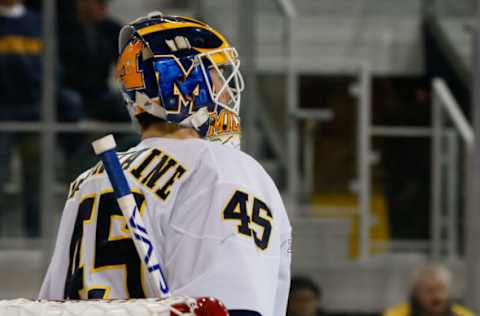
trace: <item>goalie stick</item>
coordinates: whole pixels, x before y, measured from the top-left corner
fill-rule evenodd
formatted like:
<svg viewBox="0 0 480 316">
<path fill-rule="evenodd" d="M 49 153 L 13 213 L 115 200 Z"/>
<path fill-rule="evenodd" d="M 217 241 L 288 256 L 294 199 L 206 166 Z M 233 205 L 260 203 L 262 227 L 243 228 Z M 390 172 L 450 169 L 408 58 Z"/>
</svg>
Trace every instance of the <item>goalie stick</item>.
<svg viewBox="0 0 480 316">
<path fill-rule="evenodd" d="M 161 298 L 166 298 L 170 296 L 169 288 L 162 268 L 155 253 L 154 245 L 143 221 L 139 213 L 139 210 L 124 173 L 122 169 L 115 149 L 116 143 L 113 135 L 108 135 L 91 143 L 96 155 L 100 156 L 106 170 L 121 210 L 124 215 L 136 249 L 139 256 L 145 265 L 149 273 L 151 283 L 156 295 Z"/>
</svg>

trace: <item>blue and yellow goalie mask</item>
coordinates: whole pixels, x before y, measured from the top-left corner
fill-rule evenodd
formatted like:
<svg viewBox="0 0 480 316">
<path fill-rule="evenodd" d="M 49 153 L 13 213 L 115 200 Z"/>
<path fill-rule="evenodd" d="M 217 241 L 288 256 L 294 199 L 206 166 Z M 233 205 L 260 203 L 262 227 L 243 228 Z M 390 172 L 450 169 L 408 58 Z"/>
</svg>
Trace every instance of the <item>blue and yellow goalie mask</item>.
<svg viewBox="0 0 480 316">
<path fill-rule="evenodd" d="M 125 99 L 132 118 L 145 112 L 168 122 L 195 129 L 201 137 L 230 144 L 234 147 L 240 147 L 240 122 L 239 117 L 241 94 L 244 87 L 243 79 L 239 70 L 240 62 L 237 52 L 220 33 L 202 22 L 186 17 L 165 16 L 154 12 L 123 27 L 120 33 L 119 42 L 120 57 L 116 69 L 116 77 L 120 81 Z"/>
</svg>

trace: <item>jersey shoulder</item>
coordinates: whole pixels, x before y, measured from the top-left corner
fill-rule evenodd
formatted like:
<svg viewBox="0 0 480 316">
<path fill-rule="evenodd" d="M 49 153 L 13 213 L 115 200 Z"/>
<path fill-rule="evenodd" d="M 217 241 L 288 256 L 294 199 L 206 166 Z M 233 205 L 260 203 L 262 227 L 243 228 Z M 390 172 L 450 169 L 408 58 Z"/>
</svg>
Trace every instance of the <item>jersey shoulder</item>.
<svg viewBox="0 0 480 316">
<path fill-rule="evenodd" d="M 453 304 L 452 306 L 452 310 L 455 316 L 475 316 L 474 312 L 471 310 L 461 305 L 457 304 Z"/>
<path fill-rule="evenodd" d="M 248 154 L 237 149 L 231 148 L 221 144 L 212 142 L 207 142 L 208 157 L 207 157 L 206 162 L 221 175 L 221 179 L 225 181 L 231 180 L 229 175 L 235 177 L 241 174 L 251 176 L 255 176 L 257 181 L 262 179 L 271 181 L 273 183 L 269 175 L 258 161 Z"/>
<path fill-rule="evenodd" d="M 411 308 L 409 303 L 404 302 L 404 303 L 399 304 L 387 309 L 387 310 L 384 311 L 383 316 L 407 316 L 410 314 Z"/>
<path fill-rule="evenodd" d="M 207 145 L 203 142 L 194 142 L 179 140 L 155 138 L 145 140 L 124 152 L 119 152 L 118 155 L 121 165 L 128 179 L 131 180 L 131 185 L 148 187 L 152 192 L 162 188 L 157 188 L 161 183 L 170 182 L 167 186 L 171 186 L 171 182 L 181 178 L 185 179 L 195 167 L 201 158 L 209 155 L 204 154 L 208 152 Z M 74 198 L 81 189 L 92 182 L 108 185 L 107 177 L 102 163 L 100 160 L 97 164 L 83 172 L 70 184 L 68 199 Z"/>
<path fill-rule="evenodd" d="M 251 193 L 257 198 L 273 206 L 274 209 L 280 211 L 282 217 L 286 216 L 286 212 L 281 195 L 275 183 L 271 177 L 257 160 L 248 154 L 244 152 L 216 143 L 208 144 L 210 158 L 207 161 L 210 169 L 217 174 L 218 179 L 218 183 L 221 187 L 225 185 L 235 188 L 242 191 Z"/>
<path fill-rule="evenodd" d="M 133 185 L 148 187 L 148 191 L 153 192 L 164 201 L 178 183 L 188 183 L 185 188 L 195 191 L 203 187 L 211 187 L 224 184 L 235 186 L 272 198 L 276 200 L 280 198 L 277 188 L 272 179 L 260 164 L 251 156 L 239 150 L 201 139 L 176 140 L 172 139 L 152 138 L 143 141 L 138 145 L 118 154 L 121 165 Z M 102 163 L 98 161 L 96 165 L 82 173 L 71 183 L 68 198 L 73 198 L 91 179 L 95 179 L 95 187 L 109 185 Z"/>
<path fill-rule="evenodd" d="M 67 200 L 74 198 L 80 190 L 84 185 L 91 180 L 96 179 L 106 180 L 107 176 L 102 162 L 98 161 L 96 164 L 82 172 L 70 183 Z M 148 151 L 148 148 L 140 147 L 141 146 L 136 146 L 131 148 L 124 152 L 119 152 L 118 155 L 120 161 L 123 169 L 128 169 L 135 160 Z"/>
<path fill-rule="evenodd" d="M 173 156 L 181 162 L 189 166 L 192 171 L 205 169 L 218 176 L 218 181 L 229 181 L 229 175 L 236 175 L 239 173 L 254 173 L 258 177 L 263 176 L 270 179 L 269 175 L 265 171 L 261 165 L 251 156 L 239 150 L 226 146 L 222 144 L 200 139 L 174 140 L 162 139 L 152 140 L 148 142 L 143 142 L 144 145 L 161 148 L 172 153 Z"/>
</svg>

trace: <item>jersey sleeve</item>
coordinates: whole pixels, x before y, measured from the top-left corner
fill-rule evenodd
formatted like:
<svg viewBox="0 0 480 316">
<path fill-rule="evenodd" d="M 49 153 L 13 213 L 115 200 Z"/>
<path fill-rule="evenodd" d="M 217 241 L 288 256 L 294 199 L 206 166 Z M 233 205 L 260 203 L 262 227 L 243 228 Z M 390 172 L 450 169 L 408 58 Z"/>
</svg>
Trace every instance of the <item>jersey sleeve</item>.
<svg viewBox="0 0 480 316">
<path fill-rule="evenodd" d="M 74 200 L 67 200 L 66 204 L 63 211 L 53 255 L 38 296 L 39 299 L 58 300 L 64 299 L 64 294 L 65 284 L 69 260 L 69 243 L 70 242 L 77 210 Z"/>
<path fill-rule="evenodd" d="M 289 218 L 280 194 L 276 188 L 271 192 L 274 197 L 276 212 L 280 218 L 278 219 L 279 231 L 280 229 L 279 237 L 280 241 L 279 245 L 280 249 L 279 254 L 279 266 L 275 296 L 274 309 L 274 315 L 286 315 L 290 287 L 291 275 L 292 233 L 292 229 Z M 271 186 L 275 186 L 272 180 Z"/>
<path fill-rule="evenodd" d="M 275 310 L 274 315 L 286 315 L 289 292 L 290 287 L 291 271 L 290 273 L 291 265 L 291 246 L 292 242 L 291 231 L 290 225 L 288 223 L 287 229 L 281 236 L 280 259 L 280 264 L 278 276 L 278 282 L 276 291 L 275 304 Z"/>
</svg>

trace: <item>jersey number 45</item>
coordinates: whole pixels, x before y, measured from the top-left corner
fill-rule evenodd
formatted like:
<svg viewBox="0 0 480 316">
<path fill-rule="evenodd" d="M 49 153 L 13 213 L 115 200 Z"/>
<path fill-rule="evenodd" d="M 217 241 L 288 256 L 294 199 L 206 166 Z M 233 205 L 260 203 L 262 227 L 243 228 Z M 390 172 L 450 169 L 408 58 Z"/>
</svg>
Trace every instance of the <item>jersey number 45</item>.
<svg viewBox="0 0 480 316">
<path fill-rule="evenodd" d="M 237 190 L 233 195 L 223 210 L 223 216 L 225 220 L 235 220 L 240 222 L 237 227 L 239 234 L 253 238 L 254 243 L 259 249 L 264 250 L 268 248 L 269 243 L 272 230 L 272 223 L 273 219 L 271 211 L 265 203 L 256 197 L 253 197 L 253 202 L 251 206 L 251 210 L 249 210 L 249 203 L 250 197 L 247 193 Z M 260 234 L 259 231 L 263 231 Z"/>
</svg>

